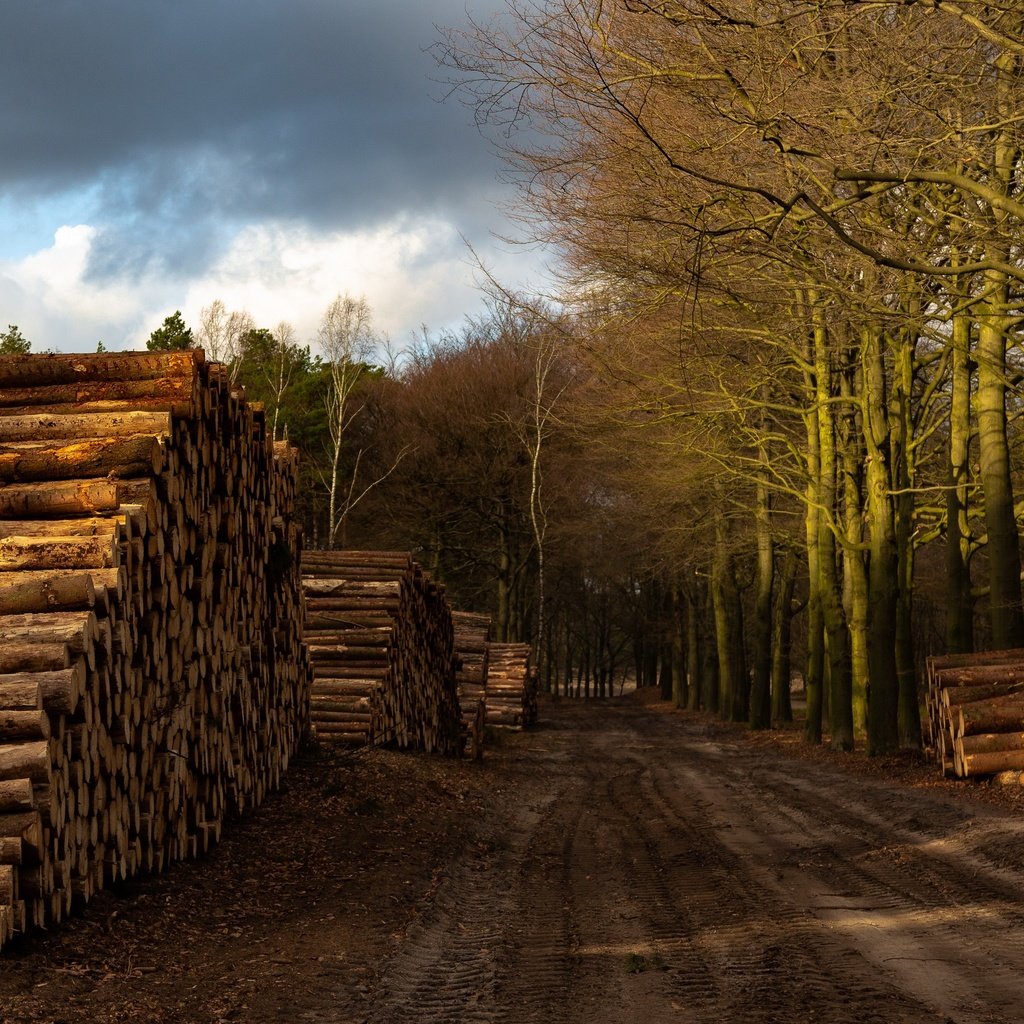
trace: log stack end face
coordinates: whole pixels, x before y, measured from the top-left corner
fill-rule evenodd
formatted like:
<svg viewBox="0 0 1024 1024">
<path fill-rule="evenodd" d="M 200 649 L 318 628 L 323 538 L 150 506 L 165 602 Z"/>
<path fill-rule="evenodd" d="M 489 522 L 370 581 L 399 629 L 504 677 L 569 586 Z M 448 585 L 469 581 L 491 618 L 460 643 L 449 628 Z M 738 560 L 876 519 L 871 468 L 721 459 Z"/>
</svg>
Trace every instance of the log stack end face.
<svg viewBox="0 0 1024 1024">
<path fill-rule="evenodd" d="M 491 643 L 488 648 L 487 699 L 487 724 L 517 728 L 535 726 L 537 719 L 537 677 L 530 664 L 531 652 L 529 645 L 520 643 Z"/>
<path fill-rule="evenodd" d="M 965 778 L 1024 771 L 1024 649 L 929 657 L 926 662 L 927 675 L 925 741 L 945 775 Z"/>
<path fill-rule="evenodd" d="M 262 416 L 231 389 L 224 369 L 195 352 L 0 358 L 0 943 L 18 931 L 57 921 L 104 883 L 202 852 L 218 837 L 226 812 L 258 803 L 277 782 L 308 727 L 309 659 L 302 639 L 301 534 L 291 520 L 297 476 L 295 451 L 269 443 Z"/>
<path fill-rule="evenodd" d="M 459 704 L 453 669 L 453 618 L 443 592 L 405 552 L 319 551 L 304 554 L 303 579 L 307 612 L 306 637 L 314 667 L 311 719 L 319 737 L 359 745 L 368 743 L 443 753 L 461 752 Z"/>
</svg>

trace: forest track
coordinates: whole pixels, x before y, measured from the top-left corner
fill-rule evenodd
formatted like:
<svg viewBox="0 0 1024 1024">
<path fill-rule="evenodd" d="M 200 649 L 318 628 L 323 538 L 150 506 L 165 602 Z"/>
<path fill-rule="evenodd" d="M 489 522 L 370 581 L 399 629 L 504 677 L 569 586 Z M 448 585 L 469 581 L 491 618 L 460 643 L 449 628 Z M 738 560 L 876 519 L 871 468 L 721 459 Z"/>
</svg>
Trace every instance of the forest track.
<svg viewBox="0 0 1024 1024">
<path fill-rule="evenodd" d="M 836 1022 L 1010 1024 L 1024 1018 L 1024 822 L 1013 814 L 787 757 L 709 734 L 706 720 L 654 713 L 635 705 L 584 707 L 564 703 L 545 710 L 549 725 L 517 748 L 521 774 L 503 809 L 494 807 L 481 833 L 483 864 L 466 855 L 452 868 L 406 940 L 385 967 L 369 1021 L 478 1022 L 708 1022 L 832 1021 Z"/>
<path fill-rule="evenodd" d="M 326 745 L 309 749 L 289 768 L 286 789 L 231 827 L 209 857 L 105 891 L 63 928 L 13 944 L 0 955 L 0 1024 L 626 1024 L 790 1024 L 826 1020 L 840 1024 L 1017 1024 L 1024 1019 L 1024 797 L 1013 791 L 954 785 L 900 759 L 884 763 L 797 746 L 786 752 L 790 734 L 752 734 L 703 715 L 625 701 L 546 703 L 536 731 L 499 734 L 482 763 L 369 750 L 351 756 Z"/>
</svg>

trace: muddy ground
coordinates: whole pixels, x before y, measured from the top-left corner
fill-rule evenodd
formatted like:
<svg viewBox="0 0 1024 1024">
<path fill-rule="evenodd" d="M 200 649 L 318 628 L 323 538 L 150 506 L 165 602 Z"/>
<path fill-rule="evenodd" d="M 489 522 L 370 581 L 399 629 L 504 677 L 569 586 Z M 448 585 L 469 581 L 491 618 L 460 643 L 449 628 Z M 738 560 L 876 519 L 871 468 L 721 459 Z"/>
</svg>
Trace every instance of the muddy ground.
<svg viewBox="0 0 1024 1024">
<path fill-rule="evenodd" d="M 708 718 L 628 700 L 601 705 L 546 704 L 536 733 L 505 736 L 480 764 L 374 751 L 350 756 L 312 748 L 288 772 L 287 788 L 231 828 L 213 855 L 103 894 L 60 930 L 14 944 L 0 955 L 0 1022 L 197 1024 L 220 1022 L 483 1022 L 700 1022 L 839 1022 L 998 1024 L 1024 1021 L 1024 801 L 1021 791 L 946 783 L 911 758 L 875 761 L 803 748 L 792 733 L 755 736 Z"/>
</svg>

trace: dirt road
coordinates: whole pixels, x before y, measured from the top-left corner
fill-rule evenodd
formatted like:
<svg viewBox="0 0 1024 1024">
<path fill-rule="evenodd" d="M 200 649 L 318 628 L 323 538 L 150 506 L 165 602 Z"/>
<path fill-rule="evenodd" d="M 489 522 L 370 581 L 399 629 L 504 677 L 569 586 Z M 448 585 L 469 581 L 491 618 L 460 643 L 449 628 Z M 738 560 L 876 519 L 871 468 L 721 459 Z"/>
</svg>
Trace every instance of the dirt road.
<svg viewBox="0 0 1024 1024">
<path fill-rule="evenodd" d="M 210 858 L 105 894 L 57 932 L 15 946 L 0 955 L 1 1024 L 158 1024 L 358 1024 L 528 1024 L 835 1022 L 1001 1024 L 1024 1021 L 1024 815 L 939 789 L 911 788 L 830 765 L 793 759 L 709 719 L 655 712 L 635 704 L 585 707 L 566 703 L 547 707 L 538 732 L 510 737 L 478 764 L 373 752 L 354 758 L 314 750 L 289 771 L 288 790 L 235 826 Z"/>
<path fill-rule="evenodd" d="M 368 1019 L 376 1024 L 404 1022 L 702 1022 L 1020 1022 L 1024 1013 L 1024 822 L 1011 815 L 710 739 L 701 725 L 627 706 L 605 711 L 562 706 L 552 724 L 529 743 L 533 780 L 521 784 L 526 801 L 509 826 L 495 818 L 486 856 L 459 861 L 385 970 Z"/>
</svg>

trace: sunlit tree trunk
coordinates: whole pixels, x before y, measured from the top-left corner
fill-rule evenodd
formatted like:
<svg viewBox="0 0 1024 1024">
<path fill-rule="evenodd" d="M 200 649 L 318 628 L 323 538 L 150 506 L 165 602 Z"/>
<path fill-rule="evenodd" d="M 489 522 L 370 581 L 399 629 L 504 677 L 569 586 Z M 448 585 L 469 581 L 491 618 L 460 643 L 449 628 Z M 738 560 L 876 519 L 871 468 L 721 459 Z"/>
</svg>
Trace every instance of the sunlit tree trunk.
<svg viewBox="0 0 1024 1024">
<path fill-rule="evenodd" d="M 844 601 L 850 638 L 852 712 L 855 733 L 864 736 L 867 730 L 867 702 L 870 673 L 868 645 L 869 602 L 867 565 L 863 550 L 864 538 L 863 482 L 864 470 L 863 416 L 857 408 L 856 401 L 861 389 L 862 374 L 857 359 L 858 353 L 854 351 L 847 356 L 849 366 L 841 376 L 841 392 L 843 400 L 841 460 L 843 485 L 844 543 L 842 564 Z"/>
<path fill-rule="evenodd" d="M 970 357 L 971 321 L 966 314 L 960 313 L 953 316 L 951 336 L 948 472 L 948 485 L 946 493 L 946 647 L 951 652 L 968 652 L 973 650 L 973 599 L 971 594 L 970 551 L 971 540 L 968 513 L 970 470 L 971 410 L 971 367 Z"/>
<path fill-rule="evenodd" d="M 805 740 L 813 744 L 821 744 L 822 736 L 825 649 L 823 608 L 822 610 L 819 535 L 819 521 L 822 517 L 821 506 L 821 467 L 819 429 L 819 407 L 813 400 L 805 416 L 807 436 L 806 460 L 807 472 L 805 515 L 805 537 L 808 566 L 807 650 L 805 673 L 806 708 L 805 729 Z M 813 369 L 808 374 L 808 391 L 813 397 L 816 392 L 815 374 Z M 816 343 L 812 334 L 807 363 L 813 368 Z M 814 335 L 824 330 L 823 326 L 815 326 Z"/>
<path fill-rule="evenodd" d="M 990 269 L 983 274 L 984 299 L 980 305 L 976 359 L 978 367 L 977 410 L 980 474 L 984 495 L 990 594 L 990 618 L 994 648 L 1024 647 L 1024 616 L 1021 599 L 1019 540 L 1015 517 L 1006 410 L 1006 353 L 1010 302 L 1008 277 L 1002 270 Z M 995 136 L 993 186 L 1006 195 L 1013 191 L 1018 171 L 1019 149 L 1009 129 L 1000 127 Z M 1016 56 L 1004 52 L 995 62 L 1002 114 L 1016 113 L 1017 103 L 1011 96 L 1019 87 Z M 987 255 L 996 262 L 1009 263 L 1012 258 L 1006 241 L 991 244 Z M 1005 227 L 1006 214 L 992 213 L 1000 227 Z"/>
<path fill-rule="evenodd" d="M 869 589 L 870 607 L 869 630 L 870 688 L 868 706 L 868 753 L 874 755 L 893 754 L 898 748 L 898 680 L 895 654 L 898 569 L 891 460 L 892 456 L 888 407 L 888 391 L 881 329 L 869 328 L 862 333 L 862 349 L 864 392 L 864 436 L 866 444 L 866 513 L 869 554 Z"/>
<path fill-rule="evenodd" d="M 987 536 L 986 552 L 989 576 L 989 611 L 993 645 L 996 649 L 1024 646 L 1024 621 L 1021 610 L 1019 542 L 1015 519 L 1005 405 L 1005 359 L 1006 335 L 1003 326 L 1004 318 L 995 311 L 998 300 L 992 299 L 986 314 L 979 321 L 977 353 L 978 372 L 977 407 L 980 477 L 983 490 Z M 1006 297 L 1006 281 L 993 281 L 989 275 L 987 286 Z"/>
<path fill-rule="evenodd" d="M 895 659 L 897 675 L 899 746 L 904 749 L 919 749 L 921 745 L 921 725 L 913 624 L 915 543 L 915 489 L 917 482 L 915 441 L 914 374 L 919 339 L 916 326 L 897 334 L 893 350 L 893 393 L 890 416 L 891 454 L 897 572 L 895 632 Z M 913 311 L 915 324 L 920 314 L 920 300 L 915 297 Z"/>
</svg>

